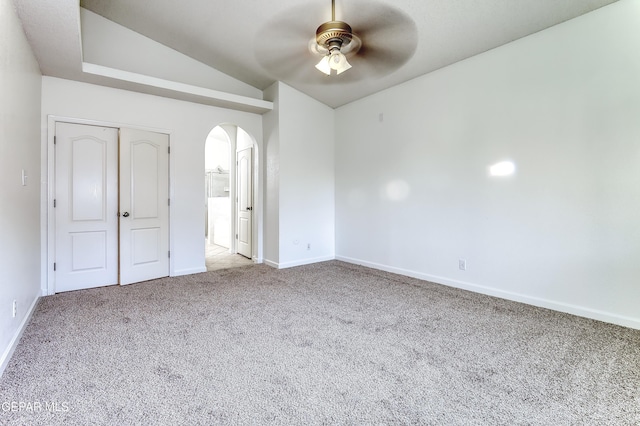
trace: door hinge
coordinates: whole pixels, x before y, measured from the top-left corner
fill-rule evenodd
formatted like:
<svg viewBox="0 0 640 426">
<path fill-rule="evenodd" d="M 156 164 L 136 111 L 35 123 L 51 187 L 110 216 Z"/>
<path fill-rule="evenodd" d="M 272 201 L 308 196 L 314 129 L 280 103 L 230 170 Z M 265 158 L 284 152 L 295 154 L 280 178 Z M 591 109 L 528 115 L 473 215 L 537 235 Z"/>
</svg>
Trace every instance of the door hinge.
<svg viewBox="0 0 640 426">
<path fill-rule="evenodd" d="M 170 251 L 168 251 L 168 258 L 170 258 Z"/>
<path fill-rule="evenodd" d="M 168 154 L 170 154 L 170 147 L 168 147 Z"/>
<path fill-rule="evenodd" d="M 53 271 L 56 271 L 56 267 L 57 267 L 56 263 L 54 261 L 53 267 Z"/>
<path fill-rule="evenodd" d="M 168 206 L 170 206 L 170 199 L 168 199 Z"/>
<path fill-rule="evenodd" d="M 238 239 L 238 234 L 235 234 L 235 238 Z"/>
<path fill-rule="evenodd" d="M 54 146 L 57 142 L 57 138 L 58 137 L 54 136 L 54 142 L 53 140 Z"/>
<path fill-rule="evenodd" d="M 53 202 L 53 207 L 56 208 L 56 199 L 54 199 Z"/>
</svg>

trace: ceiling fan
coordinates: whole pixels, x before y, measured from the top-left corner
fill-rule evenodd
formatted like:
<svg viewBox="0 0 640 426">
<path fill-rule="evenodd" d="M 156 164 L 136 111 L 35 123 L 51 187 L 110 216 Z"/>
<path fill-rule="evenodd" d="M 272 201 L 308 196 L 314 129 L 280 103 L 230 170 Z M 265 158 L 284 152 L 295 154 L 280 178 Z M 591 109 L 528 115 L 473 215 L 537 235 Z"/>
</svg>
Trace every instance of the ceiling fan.
<svg viewBox="0 0 640 426">
<path fill-rule="evenodd" d="M 417 28 L 412 18 L 391 1 L 373 0 L 344 0 L 344 6 L 337 11 L 346 17 L 345 21 L 337 20 L 335 0 L 331 0 L 331 19 L 317 26 L 318 17 L 327 11 L 318 1 L 311 0 L 278 13 L 258 31 L 254 44 L 256 57 L 262 66 L 271 72 L 275 78 L 284 82 L 310 84 L 327 84 L 356 82 L 369 78 L 379 78 L 396 70 L 412 57 L 417 45 Z M 341 78 L 325 78 L 332 74 Z M 316 60 L 310 62 L 310 55 Z"/>
<path fill-rule="evenodd" d="M 309 48 L 312 53 L 322 55 L 322 58 L 315 68 L 327 75 L 331 75 L 331 70 L 335 70 L 339 74 L 352 68 L 345 55 L 357 53 L 361 46 L 361 41 L 359 37 L 353 33 L 351 26 L 345 22 L 335 20 L 335 0 L 332 0 L 331 16 L 331 20 L 322 24 L 316 29 L 316 37 L 309 41 Z"/>
</svg>

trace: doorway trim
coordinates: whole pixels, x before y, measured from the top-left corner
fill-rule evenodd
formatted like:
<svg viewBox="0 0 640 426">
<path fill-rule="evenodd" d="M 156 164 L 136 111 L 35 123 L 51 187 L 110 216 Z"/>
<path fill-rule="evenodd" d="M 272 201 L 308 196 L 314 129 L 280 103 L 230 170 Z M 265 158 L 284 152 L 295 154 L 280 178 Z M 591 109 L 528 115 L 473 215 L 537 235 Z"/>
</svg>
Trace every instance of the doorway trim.
<svg viewBox="0 0 640 426">
<path fill-rule="evenodd" d="M 55 187 L 55 155 L 54 140 L 56 123 L 61 122 L 106 127 L 111 127 L 119 129 L 124 127 L 134 129 L 166 134 L 169 136 L 169 142 L 171 146 L 172 130 L 140 126 L 121 123 L 52 115 L 47 115 L 47 154 L 46 163 L 47 189 L 46 198 L 47 202 L 46 209 L 46 225 L 41 232 L 43 244 L 46 240 L 46 255 L 42 256 L 43 287 L 42 291 L 43 295 L 55 295 L 55 277 L 53 266 L 56 257 L 55 248 L 55 213 L 53 207 Z M 171 158 L 169 155 L 169 199 L 173 198 L 174 192 L 173 188 L 174 174 Z M 173 252 L 173 233 L 172 218 L 170 213 L 169 218 L 169 250 Z M 174 276 L 174 255 L 169 260 L 169 276 Z"/>
</svg>

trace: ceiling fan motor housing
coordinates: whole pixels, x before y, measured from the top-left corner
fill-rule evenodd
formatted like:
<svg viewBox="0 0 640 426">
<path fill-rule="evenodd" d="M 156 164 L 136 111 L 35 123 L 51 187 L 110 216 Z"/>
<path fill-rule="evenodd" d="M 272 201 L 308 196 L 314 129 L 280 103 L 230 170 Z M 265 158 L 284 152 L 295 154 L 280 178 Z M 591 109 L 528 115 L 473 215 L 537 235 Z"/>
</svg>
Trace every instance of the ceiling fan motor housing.
<svg viewBox="0 0 640 426">
<path fill-rule="evenodd" d="M 347 23 L 340 21 L 328 21 L 319 26 L 316 32 L 316 41 L 319 45 L 324 47 L 331 51 L 336 48 L 340 49 L 342 47 L 350 43 L 353 37 L 352 29 Z"/>
</svg>

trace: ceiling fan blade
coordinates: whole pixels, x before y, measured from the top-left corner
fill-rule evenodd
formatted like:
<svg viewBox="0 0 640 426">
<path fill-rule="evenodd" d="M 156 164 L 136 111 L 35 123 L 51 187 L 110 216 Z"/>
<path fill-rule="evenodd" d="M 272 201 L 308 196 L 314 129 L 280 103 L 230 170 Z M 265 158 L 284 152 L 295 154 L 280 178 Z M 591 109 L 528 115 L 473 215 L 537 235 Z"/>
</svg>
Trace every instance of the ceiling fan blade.
<svg viewBox="0 0 640 426">
<path fill-rule="evenodd" d="M 296 6 L 278 15 L 258 30 L 254 43 L 255 56 L 261 66 L 279 80 L 298 80 L 302 81 L 315 80 L 316 74 L 320 74 L 314 67 L 321 57 L 310 52 L 308 43 L 314 38 L 316 28 L 325 20 L 330 18 L 330 4 L 327 10 L 325 2 L 317 2 L 309 4 Z"/>
<path fill-rule="evenodd" d="M 338 76 L 334 74 L 329 77 L 316 70 L 314 66 L 321 60 L 321 55 L 311 53 L 308 42 L 315 37 L 315 32 L 319 25 L 331 19 L 331 9 L 326 1 L 317 1 L 294 7 L 272 19 L 259 30 L 254 43 L 256 58 L 263 68 L 280 80 L 296 81 L 308 84 L 329 84 L 354 81 L 367 77 L 379 77 L 392 72 L 400 67 L 412 57 L 417 45 L 417 28 L 410 16 L 390 5 L 374 1 L 355 0 L 351 1 L 342 1 L 337 4 L 336 19 L 346 22 L 352 27 L 354 32 L 361 40 L 361 48 L 355 53 L 347 54 L 348 61 L 353 65 L 352 69 Z"/>
<path fill-rule="evenodd" d="M 368 76 L 380 76 L 391 72 L 399 68 L 411 58 L 415 52 L 417 46 L 418 34 L 416 25 L 409 15 L 388 5 L 379 3 L 372 3 L 367 7 L 363 7 L 361 12 L 354 17 L 352 26 L 355 32 L 361 39 L 362 45 L 357 55 L 358 59 L 364 59 L 367 64 L 359 66 L 368 66 Z"/>
<path fill-rule="evenodd" d="M 399 68 L 410 59 L 415 51 L 415 46 L 404 45 L 397 48 L 378 46 L 365 43 L 354 60 L 359 66 L 365 66 L 369 71 L 369 76 L 379 76 L 387 74 Z"/>
</svg>

